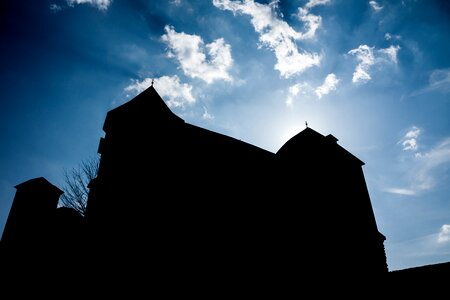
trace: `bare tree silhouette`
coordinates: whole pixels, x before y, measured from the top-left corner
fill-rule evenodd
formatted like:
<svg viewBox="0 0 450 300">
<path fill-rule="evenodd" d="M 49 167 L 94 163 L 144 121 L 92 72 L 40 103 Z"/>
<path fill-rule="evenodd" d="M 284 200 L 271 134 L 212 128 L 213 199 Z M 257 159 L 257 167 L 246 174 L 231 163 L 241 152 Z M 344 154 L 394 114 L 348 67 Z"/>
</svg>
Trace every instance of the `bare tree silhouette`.
<svg viewBox="0 0 450 300">
<path fill-rule="evenodd" d="M 62 189 L 64 192 L 60 199 L 60 206 L 73 208 L 83 216 L 85 215 L 86 208 L 89 190 L 88 185 L 92 179 L 93 179 L 97 176 L 99 165 L 99 157 L 93 157 L 86 160 L 83 160 L 78 167 L 67 170 L 64 171 L 64 180 L 65 184 Z"/>
</svg>

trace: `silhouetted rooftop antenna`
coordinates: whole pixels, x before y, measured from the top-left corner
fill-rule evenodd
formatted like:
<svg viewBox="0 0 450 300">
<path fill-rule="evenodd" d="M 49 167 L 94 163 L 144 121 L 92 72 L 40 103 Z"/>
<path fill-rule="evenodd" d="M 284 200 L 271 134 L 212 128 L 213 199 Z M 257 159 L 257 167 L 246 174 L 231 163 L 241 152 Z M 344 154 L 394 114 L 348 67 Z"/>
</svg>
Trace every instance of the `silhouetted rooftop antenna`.
<svg viewBox="0 0 450 300">
<path fill-rule="evenodd" d="M 152 78 L 151 82 L 151 86 L 155 85 L 154 84 L 154 79 Z"/>
<path fill-rule="evenodd" d="M 305 122 L 306 128 L 308 128 L 308 124 L 306 120 Z"/>
</svg>

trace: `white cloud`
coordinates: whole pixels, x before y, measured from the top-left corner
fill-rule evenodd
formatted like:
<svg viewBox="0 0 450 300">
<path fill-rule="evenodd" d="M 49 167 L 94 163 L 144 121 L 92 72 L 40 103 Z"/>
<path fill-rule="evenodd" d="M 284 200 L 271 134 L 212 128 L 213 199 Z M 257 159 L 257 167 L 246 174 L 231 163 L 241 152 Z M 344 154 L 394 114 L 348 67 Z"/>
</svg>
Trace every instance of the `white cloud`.
<svg viewBox="0 0 450 300">
<path fill-rule="evenodd" d="M 438 235 L 438 240 L 437 238 L 438 243 L 442 243 L 450 241 L 450 226 L 449 224 L 445 224 L 443 225 L 442 225 L 441 229 Z"/>
<path fill-rule="evenodd" d="M 384 191 L 395 194 L 410 196 L 416 195 L 416 191 L 412 189 L 402 188 L 389 188 Z"/>
<path fill-rule="evenodd" d="M 192 94 L 192 86 L 188 84 L 184 83 L 180 83 L 179 77 L 175 75 L 173 76 L 163 76 L 159 78 L 154 78 L 154 86 L 160 96 L 165 99 L 169 107 L 184 107 L 185 104 L 191 104 L 195 102 L 195 99 Z M 133 83 L 125 88 L 125 91 L 135 91 L 136 93 L 140 93 L 149 87 L 152 83 L 152 78 L 145 78 L 144 80 L 140 81 L 135 80 Z"/>
<path fill-rule="evenodd" d="M 325 77 L 323 84 L 315 88 L 312 87 L 308 82 L 298 83 L 290 86 L 288 90 L 288 94 L 285 102 L 288 107 L 293 105 L 294 99 L 300 94 L 306 97 L 311 99 L 311 95 L 315 94 L 319 99 L 325 95 L 329 94 L 331 91 L 336 90 L 338 84 L 340 80 L 336 76 L 334 73 L 330 73 Z"/>
<path fill-rule="evenodd" d="M 403 193 L 404 195 L 417 194 L 421 192 L 425 192 L 433 189 L 440 184 L 441 180 L 447 176 L 448 168 L 450 164 L 450 137 L 444 139 L 429 150 L 421 153 L 415 153 L 412 160 L 404 160 L 403 162 L 405 170 L 405 174 L 408 188 L 388 189 L 386 190 L 390 192 L 400 191 L 398 194 L 403 190 L 412 192 Z M 403 144 L 405 150 L 411 150 L 416 151 L 418 146 L 416 140 L 420 133 L 421 132 L 413 129 L 406 134 L 404 138 L 408 143 Z"/>
<path fill-rule="evenodd" d="M 62 7 L 60 5 L 54 4 L 50 4 L 49 8 L 51 11 L 56 13 L 57 12 L 62 10 Z"/>
<path fill-rule="evenodd" d="M 334 73 L 331 73 L 326 76 L 326 77 L 323 84 L 320 86 L 316 88 L 315 92 L 319 99 L 323 96 L 329 94 L 331 91 L 336 90 L 339 80 Z"/>
<path fill-rule="evenodd" d="M 369 1 L 369 3 L 372 8 L 375 12 L 377 12 L 381 11 L 384 7 L 379 5 L 376 1 Z"/>
<path fill-rule="evenodd" d="M 403 141 L 402 145 L 404 146 L 403 150 L 417 150 L 418 146 L 417 144 L 417 140 L 415 139 L 408 139 L 404 141 Z"/>
<path fill-rule="evenodd" d="M 213 0 L 213 4 L 220 9 L 232 11 L 234 14 L 239 13 L 245 14 L 251 16 L 251 22 L 256 32 L 260 35 L 259 37 L 260 43 L 274 52 L 277 59 L 274 69 L 279 71 L 282 77 L 288 78 L 292 76 L 303 72 L 311 67 L 320 65 L 321 57 L 319 54 L 299 50 L 295 41 L 303 39 L 310 38 L 315 30 L 317 19 L 306 14 L 304 17 L 307 22 L 307 33 L 303 34 L 296 31 L 287 23 L 279 18 L 274 11 L 273 7 L 277 2 L 275 1 L 268 5 L 257 3 L 252 0 L 248 0 L 244 2 L 225 0 Z"/>
<path fill-rule="evenodd" d="M 173 0 L 170 2 L 176 6 L 179 6 L 181 4 L 181 0 Z"/>
<path fill-rule="evenodd" d="M 385 39 L 389 41 L 390 40 L 400 40 L 401 38 L 401 36 L 399 35 L 393 35 L 389 33 L 386 33 L 385 35 Z"/>
<path fill-rule="evenodd" d="M 165 26 L 166 34 L 162 35 L 162 40 L 168 44 L 169 49 L 168 56 L 176 58 L 178 60 L 185 75 L 195 78 L 201 79 L 210 84 L 217 80 L 221 80 L 232 81 L 232 78 L 228 72 L 234 63 L 231 54 L 231 46 L 225 43 L 224 39 L 220 38 L 204 46 L 204 42 L 200 36 L 187 34 L 183 32 L 179 33 L 175 31 L 173 27 L 169 26 Z M 208 58 L 205 53 L 208 52 Z"/>
<path fill-rule="evenodd" d="M 369 73 L 370 68 L 375 62 L 373 51 L 374 47 L 370 47 L 366 45 L 360 45 L 358 48 L 350 50 L 347 54 L 355 55 L 359 63 L 356 67 L 352 79 L 353 83 L 365 82 L 370 81 L 371 77 Z"/>
<path fill-rule="evenodd" d="M 391 45 L 390 47 L 378 50 L 380 53 L 385 54 L 386 54 L 391 61 L 395 64 L 397 64 L 398 63 L 397 56 L 398 51 L 401 49 L 399 45 L 393 46 L 395 45 Z"/>
<path fill-rule="evenodd" d="M 299 83 L 298 83 L 289 87 L 288 93 L 288 97 L 286 101 L 286 103 L 288 106 L 292 105 L 293 101 L 293 98 L 298 95 L 299 92 L 301 87 Z"/>
<path fill-rule="evenodd" d="M 416 151 L 418 148 L 418 144 L 417 140 L 420 134 L 421 134 L 421 130 L 415 126 L 412 126 L 411 128 L 399 142 L 403 145 L 403 150 L 407 151 L 408 150 Z"/>
<path fill-rule="evenodd" d="M 133 91 L 137 93 L 138 94 L 142 92 L 152 85 L 153 78 L 145 78 L 145 79 L 139 82 L 138 80 L 132 80 L 133 82 L 134 83 L 128 86 L 123 90 L 128 91 Z"/>
<path fill-rule="evenodd" d="M 210 114 L 205 106 L 203 106 L 203 110 L 204 110 L 202 117 L 202 118 L 206 120 L 210 120 L 214 119 L 214 116 Z"/>
<path fill-rule="evenodd" d="M 112 2 L 112 0 L 67 0 L 67 3 L 71 6 L 73 6 L 75 4 L 86 4 L 86 3 L 96 7 L 101 10 L 106 10 Z"/>
<path fill-rule="evenodd" d="M 391 45 L 390 47 L 376 50 L 374 47 L 370 47 L 367 45 L 361 45 L 357 48 L 353 49 L 348 52 L 348 54 L 356 56 L 356 58 L 359 62 L 354 71 L 352 79 L 352 83 L 365 83 L 372 79 L 371 75 L 369 73 L 372 66 L 377 63 L 390 63 L 397 64 L 397 54 L 400 49 L 400 46 L 395 46 Z M 388 59 L 386 59 L 382 56 L 387 56 Z"/>
<path fill-rule="evenodd" d="M 306 94 L 311 90 L 311 88 L 309 84 L 305 82 L 301 83 L 298 83 L 293 85 L 289 87 L 288 91 L 288 95 L 285 103 L 286 103 L 287 106 L 291 106 L 293 105 L 293 101 L 295 98 L 299 93 Z"/>
<path fill-rule="evenodd" d="M 307 9 L 301 8 L 299 8 L 297 16 L 299 20 L 305 23 L 304 28 L 305 26 L 306 32 L 301 34 L 301 39 L 311 39 L 315 37 L 315 34 L 317 30 L 321 25 L 322 19 L 320 16 L 314 15 L 309 13 Z"/>
<path fill-rule="evenodd" d="M 331 0 L 309 0 L 307 4 L 304 6 L 309 9 L 310 8 L 320 5 L 324 5 L 329 4 Z"/>
<path fill-rule="evenodd" d="M 420 129 L 419 129 L 415 126 L 414 126 L 405 134 L 405 138 L 416 138 L 420 135 L 421 131 Z"/>
</svg>

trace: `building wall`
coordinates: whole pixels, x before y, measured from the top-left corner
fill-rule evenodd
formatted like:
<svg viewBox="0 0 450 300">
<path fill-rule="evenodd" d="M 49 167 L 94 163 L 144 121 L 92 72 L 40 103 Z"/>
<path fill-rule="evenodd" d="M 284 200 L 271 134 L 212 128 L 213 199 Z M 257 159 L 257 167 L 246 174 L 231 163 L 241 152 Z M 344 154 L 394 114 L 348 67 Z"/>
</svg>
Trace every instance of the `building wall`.
<svg viewBox="0 0 450 300">
<path fill-rule="evenodd" d="M 232 138 L 185 123 L 164 111 L 165 117 L 148 118 L 145 109 L 136 109 L 136 104 L 109 113 L 105 122 L 105 137 L 100 146 L 101 158 L 99 175 L 91 185 L 87 215 L 95 240 L 118 249 L 125 245 L 118 253 L 128 253 L 126 249 L 147 248 L 147 243 L 160 259 L 173 265 L 196 261 L 196 267 L 207 269 L 211 265 L 227 269 L 247 265 L 252 275 L 284 272 L 288 269 L 311 271 L 319 268 L 333 273 L 351 269 L 366 272 L 387 272 L 382 235 L 378 232 L 361 166 L 361 162 L 336 144 L 336 139 L 325 137 L 311 130 L 306 130 L 303 136 L 275 154 Z M 150 105 L 148 101 L 162 101 L 155 92 L 141 105 Z"/>
<path fill-rule="evenodd" d="M 7 243 L 34 243 L 43 240 L 48 240 L 49 236 L 49 232 L 52 228 L 52 223 L 59 198 L 62 193 L 59 189 L 48 182 L 45 178 L 40 177 L 25 182 L 16 186 L 17 190 L 13 202 L 5 227 L 2 237 L 2 242 Z"/>
</svg>

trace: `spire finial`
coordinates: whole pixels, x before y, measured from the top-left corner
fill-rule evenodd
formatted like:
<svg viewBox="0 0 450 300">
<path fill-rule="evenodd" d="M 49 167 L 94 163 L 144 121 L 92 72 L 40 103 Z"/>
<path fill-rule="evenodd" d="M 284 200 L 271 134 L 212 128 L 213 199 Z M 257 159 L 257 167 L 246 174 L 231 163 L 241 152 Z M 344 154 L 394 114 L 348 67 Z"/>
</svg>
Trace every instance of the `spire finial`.
<svg viewBox="0 0 450 300">
<path fill-rule="evenodd" d="M 306 128 L 308 128 L 308 124 L 306 120 L 305 122 Z"/>
<path fill-rule="evenodd" d="M 151 86 L 155 85 L 154 84 L 154 78 L 152 78 L 151 82 Z"/>
</svg>

